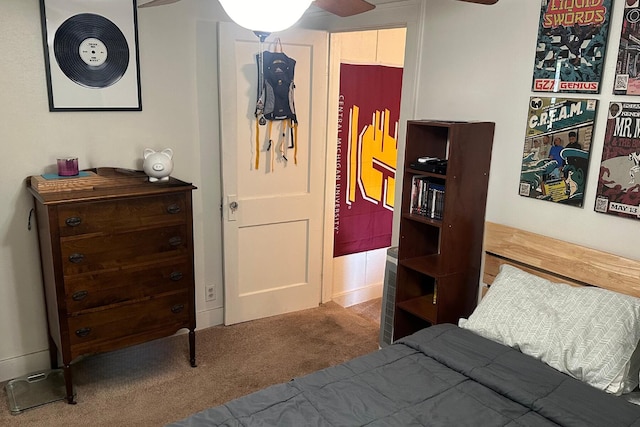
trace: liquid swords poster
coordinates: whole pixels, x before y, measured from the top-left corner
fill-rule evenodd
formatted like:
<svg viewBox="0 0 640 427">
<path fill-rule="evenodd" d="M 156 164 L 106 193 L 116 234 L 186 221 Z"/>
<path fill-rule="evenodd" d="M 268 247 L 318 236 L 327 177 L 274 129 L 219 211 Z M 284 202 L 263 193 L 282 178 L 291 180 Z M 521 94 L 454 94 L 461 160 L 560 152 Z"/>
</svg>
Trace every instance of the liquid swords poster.
<svg viewBox="0 0 640 427">
<path fill-rule="evenodd" d="M 609 28 L 612 0 L 542 0 L 535 59 L 532 90 L 536 92 L 563 92 L 593 94 L 600 93 L 600 87 L 603 70 Z"/>
</svg>

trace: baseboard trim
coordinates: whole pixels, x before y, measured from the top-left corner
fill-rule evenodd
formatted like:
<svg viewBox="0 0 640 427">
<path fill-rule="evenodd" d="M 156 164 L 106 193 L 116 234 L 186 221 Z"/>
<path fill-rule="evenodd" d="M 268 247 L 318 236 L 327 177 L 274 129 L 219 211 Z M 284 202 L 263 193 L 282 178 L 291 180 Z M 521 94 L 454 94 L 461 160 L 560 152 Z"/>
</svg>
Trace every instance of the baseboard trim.
<svg viewBox="0 0 640 427">
<path fill-rule="evenodd" d="M 50 369 L 49 351 L 47 349 L 40 351 L 3 360 L 0 360 L 0 382 L 6 381 L 27 375 L 32 373 L 44 371 Z M 207 310 L 196 313 L 196 318 L 197 330 L 202 329 L 223 324 L 224 320 L 224 308 L 217 308 L 215 309 Z M 186 333 L 186 330 L 182 330 L 177 333 Z"/>
<path fill-rule="evenodd" d="M 382 297 L 383 289 L 383 283 L 379 283 L 333 295 L 332 300 L 343 307 L 348 307 L 374 299 Z"/>
<path fill-rule="evenodd" d="M 197 330 L 198 330 L 214 326 L 222 325 L 224 322 L 224 308 L 217 308 L 215 309 L 207 310 L 196 313 L 196 318 Z"/>
<path fill-rule="evenodd" d="M 2 382 L 17 378 L 29 374 L 50 369 L 49 350 L 44 350 L 4 360 L 0 360 L 0 381 Z"/>
</svg>

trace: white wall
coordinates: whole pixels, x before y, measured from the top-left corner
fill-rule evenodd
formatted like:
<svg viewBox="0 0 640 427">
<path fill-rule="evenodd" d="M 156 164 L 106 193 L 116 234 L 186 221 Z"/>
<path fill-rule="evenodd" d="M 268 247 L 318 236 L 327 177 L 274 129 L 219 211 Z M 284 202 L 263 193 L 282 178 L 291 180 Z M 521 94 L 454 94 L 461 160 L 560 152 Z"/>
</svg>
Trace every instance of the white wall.
<svg viewBox="0 0 640 427">
<path fill-rule="evenodd" d="M 472 5 L 450 0 L 430 0 L 425 3 L 424 18 L 425 28 L 422 40 L 422 55 L 416 118 L 460 120 L 486 120 L 496 122 L 496 128 L 490 177 L 486 219 L 635 259 L 640 258 L 637 236 L 640 226 L 638 221 L 593 212 L 608 105 L 612 99 L 627 99 L 637 101 L 637 97 L 611 96 L 624 0 L 614 0 L 614 5 L 601 94 L 595 96 L 599 103 L 583 209 L 527 198 L 517 195 L 525 131 L 528 100 L 531 95 L 531 84 L 540 5 L 539 1 L 501 0 L 493 6 Z"/>
<path fill-rule="evenodd" d="M 27 176 L 40 174 L 55 163 L 56 156 L 73 154 L 79 157 L 80 168 L 109 166 L 141 169 L 144 147 L 159 149 L 170 147 L 174 150 L 174 177 L 194 183 L 198 188 L 194 193 L 194 229 L 198 324 L 202 327 L 222 323 L 221 235 L 219 206 L 220 192 L 217 93 L 216 22 L 221 14 L 217 2 L 209 0 L 188 0 L 162 7 L 139 9 L 138 21 L 143 112 L 49 112 L 38 0 L 2 0 L 0 4 L 0 135 L 4 160 L 0 169 L 0 192 L 3 202 L 0 206 L 0 272 L 0 381 L 48 367 L 48 348 L 36 229 L 27 230 L 28 215 L 33 203 L 23 181 Z M 204 303 L 205 284 L 216 284 L 218 293 L 215 301 Z"/>
<path fill-rule="evenodd" d="M 343 307 L 347 307 L 374 299 L 382 297 L 385 265 L 386 261 L 386 252 L 387 248 L 373 250 L 351 254 L 339 257 L 333 259 L 333 268 L 332 281 L 333 285 L 332 300 Z"/>
<path fill-rule="evenodd" d="M 333 258 L 332 287 L 332 301 L 346 307 L 372 299 L 381 297 L 382 293 L 386 258 L 386 248 L 382 248 Z M 398 67 L 404 66 L 404 59 L 406 28 L 394 28 L 390 29 L 334 33 L 331 37 L 331 56 L 333 61 L 354 64 L 373 64 Z M 330 99 L 338 99 L 339 89 L 339 66 L 333 66 L 330 78 Z M 337 150 L 334 142 L 330 136 L 327 148 L 333 152 Z M 330 216 L 329 220 L 333 221 L 333 206 L 327 206 L 326 212 Z M 333 204 L 335 199 L 332 195 L 327 199 L 326 204 Z M 326 163 L 335 165 L 335 159 Z M 336 135 L 337 129 L 329 134 Z"/>
</svg>

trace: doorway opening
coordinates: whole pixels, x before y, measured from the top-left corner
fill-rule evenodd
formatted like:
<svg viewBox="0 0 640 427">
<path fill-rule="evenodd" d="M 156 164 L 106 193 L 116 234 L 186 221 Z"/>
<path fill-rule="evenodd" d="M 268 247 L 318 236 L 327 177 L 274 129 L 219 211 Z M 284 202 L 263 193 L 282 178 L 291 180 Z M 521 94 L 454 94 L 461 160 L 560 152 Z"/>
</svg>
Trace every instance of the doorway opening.
<svg viewBox="0 0 640 427">
<path fill-rule="evenodd" d="M 324 286 L 332 289 L 328 298 L 345 307 L 382 297 L 387 250 L 391 243 L 391 233 L 395 203 L 395 173 L 397 165 L 397 142 L 406 38 L 406 28 L 330 33 L 329 84 L 329 112 L 326 207 L 324 263 Z M 354 86 L 360 87 L 352 92 Z"/>
</svg>

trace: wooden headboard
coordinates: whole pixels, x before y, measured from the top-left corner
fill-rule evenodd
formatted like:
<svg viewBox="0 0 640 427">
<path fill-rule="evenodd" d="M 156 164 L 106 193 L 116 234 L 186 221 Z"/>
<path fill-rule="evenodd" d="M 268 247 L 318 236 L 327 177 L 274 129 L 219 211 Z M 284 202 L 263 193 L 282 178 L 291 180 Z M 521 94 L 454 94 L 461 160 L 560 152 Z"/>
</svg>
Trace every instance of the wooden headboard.
<svg viewBox="0 0 640 427">
<path fill-rule="evenodd" d="M 499 271 L 499 266 L 506 263 L 555 282 L 567 283 L 580 286 L 591 285 L 640 298 L 640 260 L 633 260 L 522 230 L 486 221 L 484 238 L 485 248 L 484 283 L 491 284 Z"/>
</svg>

